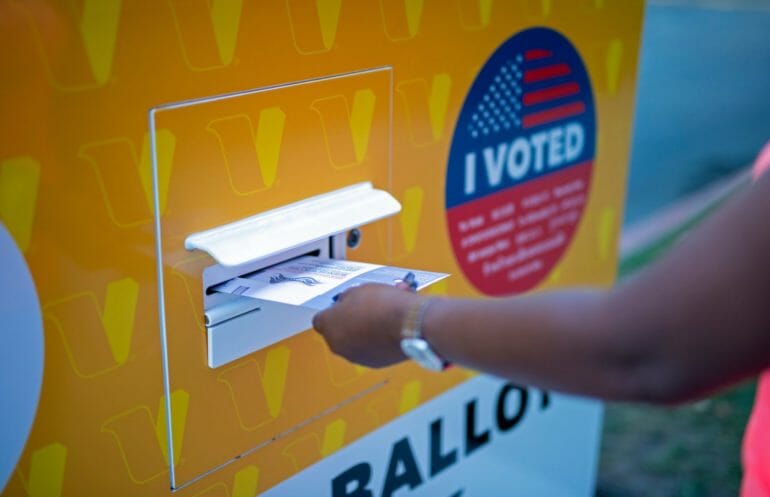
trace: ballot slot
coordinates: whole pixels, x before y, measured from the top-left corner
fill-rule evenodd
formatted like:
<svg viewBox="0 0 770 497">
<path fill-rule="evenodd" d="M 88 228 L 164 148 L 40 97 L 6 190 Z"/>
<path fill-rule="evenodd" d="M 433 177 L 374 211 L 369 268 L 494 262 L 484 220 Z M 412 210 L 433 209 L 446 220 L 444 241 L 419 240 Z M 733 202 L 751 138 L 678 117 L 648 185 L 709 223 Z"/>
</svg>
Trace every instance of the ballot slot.
<svg viewBox="0 0 770 497">
<path fill-rule="evenodd" d="M 217 292 L 215 288 L 236 278 L 244 277 L 283 262 L 285 258 L 291 259 L 301 255 L 321 257 L 330 257 L 333 253 L 329 248 L 330 242 L 323 240 L 276 256 L 251 262 L 239 267 L 228 267 L 217 264 L 206 268 L 203 273 L 204 303 L 204 318 L 207 334 L 207 346 L 208 365 L 214 369 L 309 328 L 312 315 L 308 310 L 270 301 L 260 300 L 228 293 Z M 344 252 L 336 251 L 337 257 L 344 257 Z"/>
<path fill-rule="evenodd" d="M 356 286 L 371 284 L 393 285 L 402 282 L 416 291 L 447 277 L 446 273 L 423 271 L 357 261 L 326 258 L 306 255 L 278 264 L 257 272 L 232 279 L 216 286 L 212 290 L 217 292 L 246 297 L 262 301 L 279 302 L 313 309 L 317 311 L 325 310 L 337 302 L 345 291 Z"/>
<path fill-rule="evenodd" d="M 235 278 L 247 276 L 298 257 L 311 255 L 323 259 L 346 259 L 347 233 L 359 227 L 398 213 L 401 207 L 398 201 L 386 191 L 377 189 L 369 181 L 342 188 L 188 236 L 185 241 L 185 249 L 205 251 L 216 263 L 205 268 L 202 275 L 202 293 L 207 340 L 208 367 L 216 368 L 311 328 L 312 316 L 318 311 L 308 307 L 214 291 L 215 287 Z"/>
<path fill-rule="evenodd" d="M 269 259 L 264 261 L 255 261 L 240 267 L 229 268 L 219 265 L 210 266 L 204 269 L 203 274 L 204 300 L 204 322 L 207 329 L 220 327 L 229 321 L 245 316 L 246 314 L 258 312 L 267 304 L 255 299 L 242 297 L 236 294 L 228 294 L 216 290 L 224 284 L 239 278 L 246 278 L 273 265 L 284 261 L 280 260 L 273 261 Z M 291 258 L 295 253 L 300 253 L 305 256 L 331 256 L 333 252 L 319 248 L 305 252 L 306 247 L 302 247 L 284 255 Z M 323 243 L 318 244 L 326 248 L 329 244 Z"/>
</svg>

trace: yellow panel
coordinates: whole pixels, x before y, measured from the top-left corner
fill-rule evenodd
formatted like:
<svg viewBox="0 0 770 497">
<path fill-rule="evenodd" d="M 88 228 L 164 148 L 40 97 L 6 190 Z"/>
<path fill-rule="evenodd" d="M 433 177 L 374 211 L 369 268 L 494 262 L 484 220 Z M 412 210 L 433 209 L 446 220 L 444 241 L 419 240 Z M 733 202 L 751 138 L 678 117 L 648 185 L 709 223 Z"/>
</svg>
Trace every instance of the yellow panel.
<svg viewBox="0 0 770 497">
<path fill-rule="evenodd" d="M 425 373 L 411 363 L 381 371 L 355 367 L 332 355 L 314 332 L 303 333 L 215 370 L 207 368 L 200 271 L 213 261 L 182 248 L 188 234 L 363 180 L 392 192 L 405 207 L 400 216 L 364 229 L 362 245 L 348 254 L 353 258 L 450 272 L 453 276 L 430 291 L 444 295 L 479 295 L 456 262 L 447 230 L 445 192 L 447 163 L 457 120 L 471 84 L 489 56 L 508 38 L 531 26 L 547 26 L 567 36 L 584 60 L 593 86 L 598 129 L 591 190 L 580 224 L 566 252 L 535 290 L 575 284 L 609 284 L 615 276 L 616 244 L 622 213 L 643 5 L 641 0 L 458 0 L 446 3 L 417 0 L 287 0 L 271 2 L 216 0 L 125 2 L 118 0 L 42 1 L 5 0 L 0 7 L 0 216 L 26 255 L 44 309 L 46 350 L 44 389 L 30 438 L 3 496 L 109 495 L 114 496 L 169 495 L 171 462 L 178 486 L 201 476 L 174 495 L 244 496 L 265 490 L 470 377 L 459 368 L 440 375 Z M 153 152 L 157 166 L 171 410 L 168 414 L 163 382 L 154 229 Z M 169 458 L 168 436 L 175 450 Z"/>
</svg>

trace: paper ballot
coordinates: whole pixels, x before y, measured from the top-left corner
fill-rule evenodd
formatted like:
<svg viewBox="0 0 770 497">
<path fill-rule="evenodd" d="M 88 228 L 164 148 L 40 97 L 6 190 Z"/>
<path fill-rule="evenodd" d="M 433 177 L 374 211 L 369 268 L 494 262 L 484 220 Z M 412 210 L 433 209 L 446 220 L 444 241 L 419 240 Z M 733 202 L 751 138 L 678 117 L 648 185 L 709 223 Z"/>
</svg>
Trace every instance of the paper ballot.
<svg viewBox="0 0 770 497">
<path fill-rule="evenodd" d="M 247 275 L 229 280 L 212 288 L 214 291 L 322 310 L 332 305 L 336 295 L 351 287 L 369 283 L 393 285 L 404 278 L 408 272 L 414 273 L 417 291 L 450 275 L 444 273 L 428 272 L 345 260 L 329 259 L 310 256 L 303 256 Z"/>
</svg>

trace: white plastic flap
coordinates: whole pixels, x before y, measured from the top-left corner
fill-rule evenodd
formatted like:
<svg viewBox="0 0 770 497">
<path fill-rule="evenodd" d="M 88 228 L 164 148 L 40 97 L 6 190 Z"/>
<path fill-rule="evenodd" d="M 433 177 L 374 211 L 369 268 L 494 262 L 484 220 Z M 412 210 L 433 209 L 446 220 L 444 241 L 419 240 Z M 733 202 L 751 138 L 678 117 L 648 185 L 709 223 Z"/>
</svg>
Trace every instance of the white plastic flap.
<svg viewBox="0 0 770 497">
<path fill-rule="evenodd" d="M 185 241 L 185 249 L 190 250 L 198 249 L 207 252 L 222 266 L 236 266 L 284 252 L 308 243 L 314 242 L 398 213 L 401 209 L 400 203 L 386 191 L 375 189 L 368 181 L 303 200 L 231 223 L 189 235 Z"/>
</svg>

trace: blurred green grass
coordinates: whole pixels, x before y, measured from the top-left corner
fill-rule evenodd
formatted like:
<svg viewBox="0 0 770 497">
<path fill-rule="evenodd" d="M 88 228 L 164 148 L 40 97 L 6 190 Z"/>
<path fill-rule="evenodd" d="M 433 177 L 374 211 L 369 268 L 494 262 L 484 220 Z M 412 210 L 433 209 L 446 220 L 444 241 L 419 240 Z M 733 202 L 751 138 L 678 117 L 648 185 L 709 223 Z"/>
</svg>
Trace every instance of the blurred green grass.
<svg viewBox="0 0 770 497">
<path fill-rule="evenodd" d="M 596 496 L 601 497 L 667 496 L 676 497 L 716 497 L 737 495 L 741 476 L 740 453 L 741 440 L 754 398 L 755 383 L 747 382 L 706 400 L 674 408 L 626 405 L 608 405 L 606 409 Z"/>
</svg>

